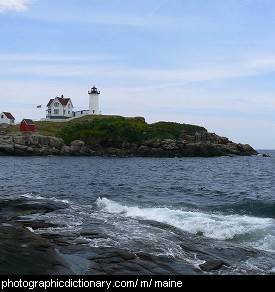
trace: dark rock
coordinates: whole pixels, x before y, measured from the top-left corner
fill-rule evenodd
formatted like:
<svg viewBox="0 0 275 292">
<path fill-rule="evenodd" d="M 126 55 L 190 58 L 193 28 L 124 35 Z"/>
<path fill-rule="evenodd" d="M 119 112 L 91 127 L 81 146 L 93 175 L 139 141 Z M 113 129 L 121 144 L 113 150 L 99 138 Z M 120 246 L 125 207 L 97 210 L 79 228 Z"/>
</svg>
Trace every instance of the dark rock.
<svg viewBox="0 0 275 292">
<path fill-rule="evenodd" d="M 135 117 L 132 119 L 138 122 L 145 123 L 146 123 L 146 121 L 144 117 Z"/>
<path fill-rule="evenodd" d="M 4 234 L 1 236 L 0 251 L 1 264 L 0 267 L 0 275 L 54 275 L 58 274 L 69 275 L 73 275 L 73 273 L 70 269 L 67 264 L 55 251 L 53 246 L 38 235 L 31 232 L 27 229 L 19 226 L 6 226 L 4 227 L 0 225 L 0 234 Z"/>
<path fill-rule="evenodd" d="M 83 141 L 79 140 L 74 140 L 76 141 L 72 141 L 71 144 L 72 147 L 80 147 L 80 148 L 84 146 L 85 144 Z"/>
<path fill-rule="evenodd" d="M 63 155 L 69 155 L 70 153 L 70 147 L 65 145 L 61 148 L 60 154 Z"/>
<path fill-rule="evenodd" d="M 224 264 L 221 260 L 215 259 L 211 259 L 213 260 L 208 260 L 204 263 L 198 266 L 202 269 L 201 270 L 208 272 L 215 270 L 217 270 L 221 268 Z"/>
<path fill-rule="evenodd" d="M 183 132 L 177 140 L 173 139 L 159 139 L 147 141 L 140 144 L 133 144 L 117 139 L 104 138 L 93 141 L 93 145 L 86 145 L 82 140 L 76 140 L 71 142 L 70 146 L 64 144 L 62 139 L 55 137 L 46 136 L 35 133 L 18 133 L 14 134 L 0 135 L 0 155 L 52 155 L 90 156 L 100 156 L 127 157 L 131 156 L 152 157 L 203 157 L 228 156 L 238 155 L 245 156 L 255 155 L 259 154 L 249 144 L 238 144 L 234 143 L 225 137 L 221 137 L 213 133 L 209 133 L 205 131 L 196 132 L 192 135 Z"/>
<path fill-rule="evenodd" d="M 27 133 L 8 134 L 0 137 L 0 155 L 24 155 L 28 156 L 33 155 L 55 155 L 59 154 L 64 144 L 63 140 L 59 138 L 41 135 L 36 133 L 27 132 Z"/>
<path fill-rule="evenodd" d="M 258 156 L 265 157 L 270 157 L 270 155 L 266 154 L 258 154 Z"/>
<path fill-rule="evenodd" d="M 105 259 L 109 258 L 110 259 L 114 257 L 116 258 L 120 258 L 120 261 L 125 261 L 132 260 L 136 259 L 136 255 L 132 253 L 122 249 L 114 248 L 111 247 L 107 248 L 101 248 L 101 251 L 98 251 L 98 253 L 90 257 L 91 260 L 98 261 L 102 261 L 100 260 Z"/>
<path fill-rule="evenodd" d="M 7 155 L 11 154 L 10 155 L 14 154 L 15 150 L 13 145 L 1 145 L 0 148 L 0 153 L 2 153 Z"/>
</svg>

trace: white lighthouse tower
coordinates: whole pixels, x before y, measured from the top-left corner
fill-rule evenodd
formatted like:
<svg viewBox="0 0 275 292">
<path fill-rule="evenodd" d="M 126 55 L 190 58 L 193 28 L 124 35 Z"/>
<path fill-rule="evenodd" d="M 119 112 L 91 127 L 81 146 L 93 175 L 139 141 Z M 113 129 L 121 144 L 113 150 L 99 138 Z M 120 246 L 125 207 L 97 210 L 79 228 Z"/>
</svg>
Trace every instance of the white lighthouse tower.
<svg viewBox="0 0 275 292">
<path fill-rule="evenodd" d="M 89 106 L 89 115 L 98 115 L 100 114 L 99 105 L 99 100 L 100 90 L 99 92 L 95 86 L 88 92 L 88 93 L 90 97 Z"/>
</svg>

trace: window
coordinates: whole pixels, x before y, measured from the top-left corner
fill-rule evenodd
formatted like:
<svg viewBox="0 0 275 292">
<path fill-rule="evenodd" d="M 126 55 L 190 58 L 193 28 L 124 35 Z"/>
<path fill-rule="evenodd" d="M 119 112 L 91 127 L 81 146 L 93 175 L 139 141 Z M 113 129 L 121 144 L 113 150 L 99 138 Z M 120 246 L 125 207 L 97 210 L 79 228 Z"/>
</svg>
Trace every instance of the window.
<svg viewBox="0 0 275 292">
<path fill-rule="evenodd" d="M 4 117 L 4 115 L 1 115 L 1 119 L 5 118 Z"/>
<path fill-rule="evenodd" d="M 55 115 L 58 115 L 59 114 L 59 110 L 55 109 L 54 112 Z"/>
<path fill-rule="evenodd" d="M 68 104 L 68 108 L 70 109 L 70 104 Z"/>
<path fill-rule="evenodd" d="M 59 103 L 57 102 L 55 102 L 54 105 L 54 107 L 59 107 Z"/>
</svg>

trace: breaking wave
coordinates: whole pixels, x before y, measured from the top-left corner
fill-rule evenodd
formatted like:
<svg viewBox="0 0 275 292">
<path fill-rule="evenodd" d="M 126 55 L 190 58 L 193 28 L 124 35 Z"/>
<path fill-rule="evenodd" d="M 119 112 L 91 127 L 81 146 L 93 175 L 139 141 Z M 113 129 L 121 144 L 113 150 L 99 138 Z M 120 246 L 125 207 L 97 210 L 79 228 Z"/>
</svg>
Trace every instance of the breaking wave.
<svg viewBox="0 0 275 292">
<path fill-rule="evenodd" d="M 209 238 L 221 240 L 240 240 L 253 241 L 257 240 L 259 244 L 262 248 L 275 251 L 275 247 L 267 244 L 273 242 L 270 237 L 274 238 L 274 219 L 268 218 L 260 218 L 247 216 L 214 214 L 199 212 L 180 210 L 175 210 L 167 208 L 141 208 L 137 206 L 131 207 L 108 199 L 103 197 L 104 198 L 98 198 L 96 202 L 98 208 L 105 212 L 131 218 L 154 221 L 166 224 L 189 233 L 201 235 Z"/>
</svg>

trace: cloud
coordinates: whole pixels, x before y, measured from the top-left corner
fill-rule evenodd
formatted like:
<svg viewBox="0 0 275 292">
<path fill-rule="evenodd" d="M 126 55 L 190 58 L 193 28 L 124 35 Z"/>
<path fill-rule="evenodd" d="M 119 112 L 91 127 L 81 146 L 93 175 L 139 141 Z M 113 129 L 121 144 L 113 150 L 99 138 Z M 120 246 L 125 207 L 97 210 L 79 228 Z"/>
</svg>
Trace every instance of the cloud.
<svg viewBox="0 0 275 292">
<path fill-rule="evenodd" d="M 269 56 L 262 58 L 255 56 L 250 58 L 242 57 L 228 61 L 229 60 L 211 60 L 199 63 L 192 63 L 181 68 L 171 69 L 163 68 L 157 69 L 153 68 L 118 66 L 110 61 L 120 59 L 113 56 L 103 55 L 81 56 L 61 56 L 39 55 L 26 55 L 0 54 L 0 61 L 2 65 L 0 68 L 0 74 L 7 76 L 15 75 L 34 76 L 43 78 L 48 77 L 54 78 L 55 77 L 80 77 L 87 76 L 87 72 L 95 72 L 102 78 L 110 77 L 114 79 L 121 80 L 127 79 L 147 83 L 173 83 L 188 84 L 206 81 L 215 81 L 256 76 L 275 72 L 275 56 Z"/>
<path fill-rule="evenodd" d="M 25 11 L 28 10 L 27 4 L 28 4 L 35 1 L 36 0 L 0 0 L 0 13 L 3 13 L 9 10 L 21 11 Z"/>
</svg>

